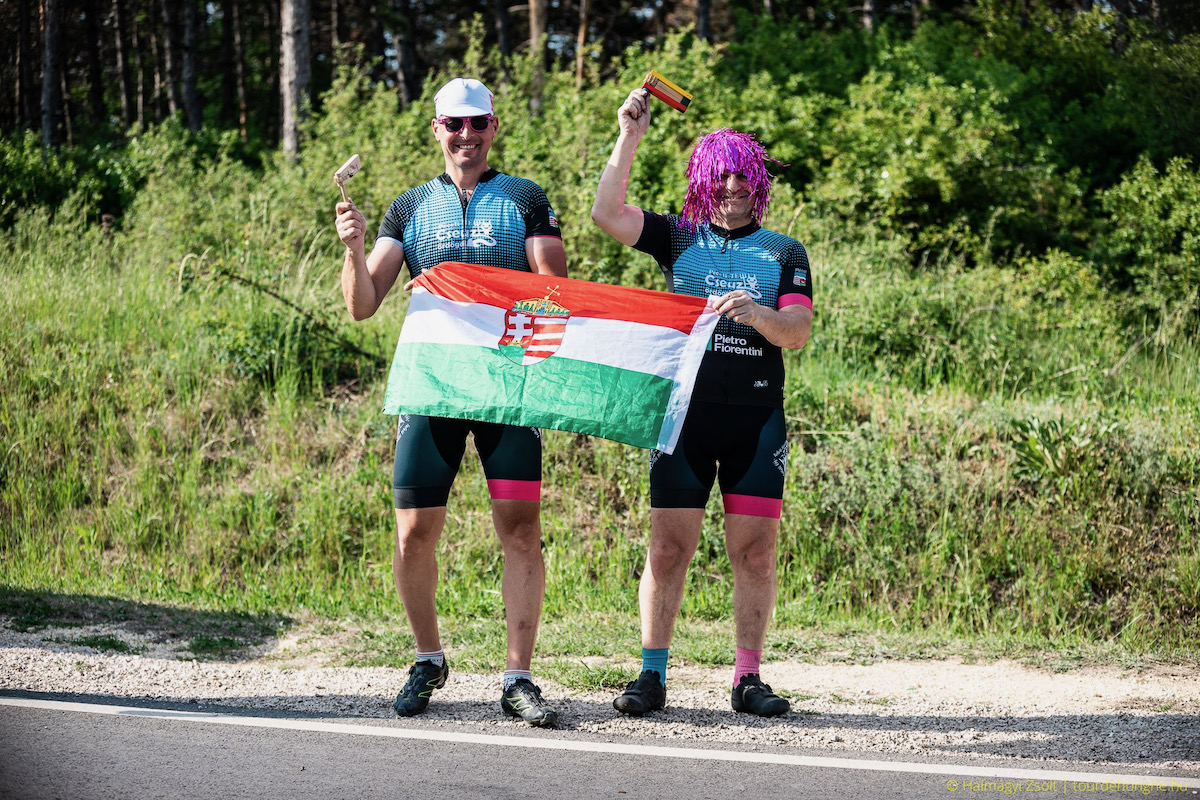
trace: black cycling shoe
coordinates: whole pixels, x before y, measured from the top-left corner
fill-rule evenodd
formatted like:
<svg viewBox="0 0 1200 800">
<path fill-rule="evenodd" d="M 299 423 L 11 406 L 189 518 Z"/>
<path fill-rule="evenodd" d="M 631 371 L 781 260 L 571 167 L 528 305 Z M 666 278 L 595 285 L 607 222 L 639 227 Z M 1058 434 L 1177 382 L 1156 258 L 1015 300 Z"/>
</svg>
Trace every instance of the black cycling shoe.
<svg viewBox="0 0 1200 800">
<path fill-rule="evenodd" d="M 506 714 L 520 718 L 531 725 L 538 727 L 553 727 L 557 721 L 557 712 L 546 704 L 541 695 L 540 689 L 528 679 L 520 678 L 510 687 L 502 692 L 501 707 Z"/>
<path fill-rule="evenodd" d="M 658 670 L 643 670 L 635 681 L 628 684 L 623 694 L 614 699 L 613 704 L 614 708 L 624 714 L 635 716 L 641 716 L 647 712 L 664 709 L 666 693 Z"/>
<path fill-rule="evenodd" d="M 773 693 L 770 686 L 763 683 L 758 674 L 748 674 L 743 676 L 738 685 L 732 690 L 731 703 L 735 712 L 742 712 L 764 717 L 784 715 L 790 711 L 789 701 Z"/>
<path fill-rule="evenodd" d="M 429 660 L 420 660 L 410 667 L 408 680 L 398 695 L 394 703 L 394 709 L 399 716 L 407 717 L 419 714 L 426 710 L 433 690 L 443 688 L 449 675 L 448 662 L 444 662 L 440 667 Z"/>
</svg>

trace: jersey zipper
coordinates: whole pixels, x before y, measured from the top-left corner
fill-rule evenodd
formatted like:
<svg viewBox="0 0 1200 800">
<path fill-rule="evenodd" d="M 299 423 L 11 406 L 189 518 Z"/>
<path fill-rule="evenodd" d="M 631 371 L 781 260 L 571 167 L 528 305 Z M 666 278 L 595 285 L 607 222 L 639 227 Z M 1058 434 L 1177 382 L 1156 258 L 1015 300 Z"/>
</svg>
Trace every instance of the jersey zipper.
<svg viewBox="0 0 1200 800">
<path fill-rule="evenodd" d="M 468 230 L 468 209 L 471 198 L 475 192 L 468 193 L 455 186 L 456 194 L 457 192 L 462 210 L 462 238 L 459 244 L 459 260 L 466 260 L 467 254 L 467 241 L 469 241 L 470 234 Z"/>
</svg>

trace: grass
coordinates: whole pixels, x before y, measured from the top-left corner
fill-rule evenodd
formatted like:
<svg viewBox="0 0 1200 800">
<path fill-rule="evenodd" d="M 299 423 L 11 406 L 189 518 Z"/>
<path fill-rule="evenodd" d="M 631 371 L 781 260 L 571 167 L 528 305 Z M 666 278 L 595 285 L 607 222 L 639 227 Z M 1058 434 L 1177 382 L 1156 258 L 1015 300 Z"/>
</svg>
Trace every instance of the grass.
<svg viewBox="0 0 1200 800">
<path fill-rule="evenodd" d="M 91 635 L 70 639 L 71 643 L 79 646 L 86 647 L 106 652 L 112 652 L 126 654 L 136 654 L 142 652 L 142 648 L 131 645 L 119 637 L 108 635 Z"/>
<path fill-rule="evenodd" d="M 237 653 L 243 648 L 244 644 L 236 639 L 225 636 L 214 637 L 206 635 L 201 635 L 192 639 L 187 648 L 190 652 L 198 657 L 210 659 L 227 657 Z"/>
<path fill-rule="evenodd" d="M 380 415 L 383 372 L 326 339 L 270 296 L 205 274 L 203 263 L 237 264 L 300 307 L 337 319 L 336 252 L 326 234 L 275 219 L 264 204 L 254 208 L 238 247 L 181 262 L 162 260 L 162 246 L 132 233 L 108 239 L 31 212 L 0 248 L 0 405 L 0 610 L 20 628 L 114 616 L 181 628 L 199 657 L 228 657 L 303 618 L 360 631 L 343 656 L 355 664 L 399 664 L 413 649 L 390 579 L 393 518 L 388 494 L 393 421 Z M 1020 317 L 993 320 L 991 332 L 958 326 L 955 340 L 909 336 L 933 316 L 954 319 L 1008 276 L 947 270 L 930 279 L 879 265 L 858 269 L 872 251 L 816 245 L 827 272 L 827 302 L 811 347 L 789 357 L 788 414 L 793 447 L 780 540 L 780 592 L 766 658 L 865 662 L 892 658 L 1016 658 L 1044 664 L 1196 659 L 1200 605 L 1200 459 L 1193 446 L 1200 433 L 1200 344 L 1182 334 L 1149 342 L 1127 358 L 1109 347 L 1112 330 L 1068 314 L 1027 342 Z M 580 687 L 621 685 L 638 653 L 636 591 L 650 522 L 645 451 L 552 430 L 545 437 L 544 526 L 547 590 L 538 656 L 568 673 Z M 499 557 L 478 462 L 469 453 L 454 490 L 442 548 L 438 600 L 453 658 L 466 669 L 495 670 L 503 659 Z M 716 498 L 709 506 L 672 653 L 683 662 L 716 665 L 732 663 L 730 577 Z M 386 352 L 398 331 L 403 302 L 396 300 L 370 323 L 343 331 L 364 349 Z M 890 313 L 890 328 L 870 327 L 858 305 L 884 272 L 890 299 L 912 305 Z M 296 242 L 295 250 L 279 253 L 277 229 Z"/>
</svg>

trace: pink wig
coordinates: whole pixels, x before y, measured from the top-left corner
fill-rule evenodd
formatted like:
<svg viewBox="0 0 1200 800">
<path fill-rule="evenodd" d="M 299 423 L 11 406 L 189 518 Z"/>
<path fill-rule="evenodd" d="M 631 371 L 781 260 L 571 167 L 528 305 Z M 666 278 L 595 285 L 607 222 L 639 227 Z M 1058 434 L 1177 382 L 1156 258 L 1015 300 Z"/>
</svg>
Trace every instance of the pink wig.
<svg viewBox="0 0 1200 800">
<path fill-rule="evenodd" d="M 694 148 L 687 168 L 688 184 L 683 213 L 684 222 L 691 225 L 710 222 L 720 204 L 724 189 L 722 177 L 725 172 L 739 173 L 745 177 L 748 189 L 754 200 L 752 214 L 755 221 L 761 221 L 769 205 L 772 178 L 765 168 L 765 161 L 780 162 L 768 155 L 764 147 L 758 143 L 753 135 L 726 128 L 707 134 Z"/>
</svg>

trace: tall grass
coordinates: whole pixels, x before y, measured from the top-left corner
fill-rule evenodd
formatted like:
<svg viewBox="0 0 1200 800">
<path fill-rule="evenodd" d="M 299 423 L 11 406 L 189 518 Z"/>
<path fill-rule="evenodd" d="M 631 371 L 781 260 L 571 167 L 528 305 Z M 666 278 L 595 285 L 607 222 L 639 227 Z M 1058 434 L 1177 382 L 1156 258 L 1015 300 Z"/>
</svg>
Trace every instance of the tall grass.
<svg viewBox="0 0 1200 800">
<path fill-rule="evenodd" d="M 919 276 L 889 265 L 886 244 L 815 243 L 825 297 L 811 348 L 789 356 L 788 413 L 793 450 L 780 543 L 780 601 L 771 645 L 779 652 L 805 652 L 808 631 L 847 628 L 884 634 L 1042 643 L 1105 642 L 1136 652 L 1194 653 L 1200 574 L 1200 503 L 1197 499 L 1197 343 L 1184 337 L 1141 347 L 1108 376 L 1120 355 L 1087 325 L 1048 324 L 1045 335 L 1021 338 L 1015 332 L 1054 311 L 1029 304 L 975 335 L 954 320 L 997 286 L 1034 294 L 999 275 L 960 272 L 951 265 Z M 318 342 L 288 305 L 245 284 L 220 280 L 213 265 L 232 262 L 296 306 L 336 318 L 338 249 L 323 229 L 290 227 L 264 204 L 243 221 L 227 250 L 168 261 L 136 235 L 90 232 L 66 215 L 27 214 L 4 244 L 0 291 L 7 324 L 0 339 L 0 506 L 4 521 L 0 580 L 11 589 L 45 589 L 230 609 L 391 620 L 399 613 L 389 574 L 393 526 L 388 486 L 394 422 L 380 414 L 383 372 L 370 362 Z M 646 452 L 598 439 L 548 431 L 545 440 L 546 621 L 549 652 L 606 653 L 617 630 L 636 648 L 636 589 L 649 528 Z M 468 454 L 453 494 L 441 554 L 440 607 L 459 631 L 502 619 L 499 556 L 478 463 Z M 715 495 L 689 577 L 679 647 L 689 658 L 726 659 L 731 582 Z M 366 348 L 391 349 L 404 307 L 398 296 L 370 324 L 340 331 Z M 929 333 L 925 365 L 913 370 L 897 344 L 872 344 L 872 336 L 905 337 L 906 325 Z M 940 350 L 935 310 L 944 306 L 958 337 Z M 868 302 L 870 282 L 893 300 L 887 327 L 878 324 L 884 301 Z M 1098 362 L 1083 380 L 1055 376 L 1080 359 Z M 1001 361 L 1012 366 L 1004 377 L 987 377 Z"/>
</svg>

